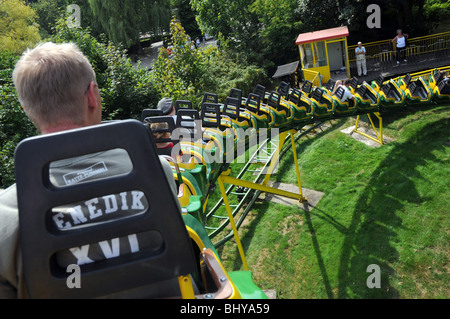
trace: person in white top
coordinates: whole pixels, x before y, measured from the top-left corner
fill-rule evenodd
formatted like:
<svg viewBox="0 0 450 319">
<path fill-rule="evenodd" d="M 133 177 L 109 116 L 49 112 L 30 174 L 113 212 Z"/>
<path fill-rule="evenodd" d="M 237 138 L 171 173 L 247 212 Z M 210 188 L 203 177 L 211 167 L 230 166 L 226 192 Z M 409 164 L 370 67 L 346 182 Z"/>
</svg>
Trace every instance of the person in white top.
<svg viewBox="0 0 450 319">
<path fill-rule="evenodd" d="M 366 50 L 364 46 L 362 46 L 362 42 L 358 42 L 358 46 L 355 48 L 356 62 L 357 66 L 358 76 L 361 76 L 362 74 L 365 76 L 367 75 L 366 60 Z"/>
<path fill-rule="evenodd" d="M 351 79 L 347 79 L 342 83 L 344 84 L 338 85 L 344 88 L 344 93 L 341 99 L 339 100 L 342 102 L 349 102 L 351 106 L 355 104 L 356 103 L 355 98 L 355 96 L 350 92 L 349 87 L 351 83 Z"/>
<path fill-rule="evenodd" d="M 406 62 L 407 62 L 406 57 L 406 40 L 408 39 L 409 35 L 405 33 L 403 33 L 401 29 L 397 29 L 397 35 L 392 41 L 392 43 L 396 42 L 397 56 L 397 64 L 399 64 L 402 59 Z"/>
</svg>

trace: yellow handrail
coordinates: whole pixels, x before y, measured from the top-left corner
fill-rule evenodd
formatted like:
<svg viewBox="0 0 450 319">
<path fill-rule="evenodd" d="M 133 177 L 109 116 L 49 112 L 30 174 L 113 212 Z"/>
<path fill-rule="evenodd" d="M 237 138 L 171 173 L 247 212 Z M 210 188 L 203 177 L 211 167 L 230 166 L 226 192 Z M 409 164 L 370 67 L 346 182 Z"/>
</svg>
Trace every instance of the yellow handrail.
<svg viewBox="0 0 450 319">
<path fill-rule="evenodd" d="M 308 80 L 312 82 L 314 86 L 320 87 L 321 85 L 321 83 L 320 72 L 315 71 L 306 69 L 303 69 L 304 76 L 305 80 Z"/>
<path fill-rule="evenodd" d="M 409 44 L 408 46 L 409 54 L 421 54 L 439 51 L 450 48 L 450 31 L 441 33 L 408 39 Z M 387 39 L 387 40 L 365 43 L 363 45 L 366 49 L 366 59 L 377 58 L 384 55 L 388 55 L 393 54 L 390 52 L 395 52 L 396 48 L 395 44 L 392 44 L 392 39 Z M 356 60 L 355 53 L 355 49 L 358 45 L 348 46 L 348 51 L 349 61 L 352 62 Z"/>
</svg>

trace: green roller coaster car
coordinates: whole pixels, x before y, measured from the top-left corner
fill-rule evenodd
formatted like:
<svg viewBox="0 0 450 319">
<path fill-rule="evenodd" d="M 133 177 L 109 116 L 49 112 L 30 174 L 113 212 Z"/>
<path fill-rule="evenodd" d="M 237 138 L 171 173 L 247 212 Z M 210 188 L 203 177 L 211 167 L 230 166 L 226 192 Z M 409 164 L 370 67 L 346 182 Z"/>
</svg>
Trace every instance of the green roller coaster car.
<svg viewBox="0 0 450 319">
<path fill-rule="evenodd" d="M 399 87 L 395 81 L 390 80 L 380 88 L 379 92 L 380 100 L 380 110 L 382 111 L 393 110 L 398 109 L 404 107 L 406 102 L 405 99 L 405 93 Z"/>
</svg>

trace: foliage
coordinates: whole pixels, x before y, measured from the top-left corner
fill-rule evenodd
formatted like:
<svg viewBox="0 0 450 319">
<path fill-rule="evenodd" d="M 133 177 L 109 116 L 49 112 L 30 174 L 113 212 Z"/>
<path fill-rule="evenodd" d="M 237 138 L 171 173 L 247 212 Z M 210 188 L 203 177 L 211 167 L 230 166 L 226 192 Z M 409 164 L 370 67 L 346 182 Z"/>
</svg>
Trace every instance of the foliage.
<svg viewBox="0 0 450 319">
<path fill-rule="evenodd" d="M 0 48 L 19 54 L 28 47 L 31 46 L 40 41 L 39 28 L 36 22 L 37 17 L 35 11 L 28 6 L 21 0 L 0 0 Z"/>
<path fill-rule="evenodd" d="M 89 0 L 90 5 L 93 13 L 102 26 L 109 40 L 116 45 L 122 45 L 129 48 L 132 44 L 139 43 L 141 33 L 162 33 L 161 31 L 166 30 L 170 17 L 170 4 L 168 0 L 98 0 Z"/>
<path fill-rule="evenodd" d="M 63 20 L 60 20 L 56 27 L 56 34 L 51 38 L 55 43 L 68 42 L 74 42 L 89 59 L 96 73 L 98 83 L 102 99 L 104 119 L 118 119 L 133 118 L 140 119 L 140 115 L 143 109 L 157 104 L 158 96 L 148 73 L 147 69 L 139 67 L 135 68 L 125 54 L 125 50 L 115 46 L 111 43 L 106 43 L 106 39 L 101 42 L 92 36 L 89 29 L 77 28 L 69 28 Z"/>
<path fill-rule="evenodd" d="M 197 11 L 197 20 L 202 31 L 216 37 L 222 37 L 230 42 L 230 47 L 237 52 L 245 52 L 249 61 L 254 62 L 263 60 L 260 54 L 262 48 L 259 35 L 259 31 L 263 26 L 259 20 L 257 14 L 249 9 L 254 0 L 247 0 L 239 1 L 227 0 L 218 2 L 213 0 L 191 0 L 192 8 Z"/>
<path fill-rule="evenodd" d="M 220 52 L 216 47 L 211 46 L 204 48 L 196 49 L 191 45 L 190 40 L 178 20 L 175 17 L 171 22 L 171 52 L 170 56 L 166 48 L 161 48 L 158 58 L 154 63 L 152 75 L 161 96 L 166 96 L 176 100 L 190 100 L 194 106 L 200 107 L 200 103 L 204 93 L 209 92 L 216 93 L 222 101 L 227 96 L 232 88 L 246 89 L 252 87 L 265 76 L 264 71 L 257 67 L 253 66 L 245 66 L 229 58 L 224 52 Z"/>
<path fill-rule="evenodd" d="M 57 24 L 54 30 L 55 34 L 51 39 L 54 43 L 71 42 L 76 43 L 90 61 L 96 73 L 102 99 L 103 113 L 103 119 L 108 120 L 132 118 L 139 119 L 143 109 L 156 105 L 159 98 L 147 69 L 133 66 L 131 62 L 125 55 L 124 51 L 110 43 L 101 42 L 92 37 L 88 29 L 76 28 L 69 28 L 62 18 Z M 1 159 L 0 170 L 1 175 L 0 188 L 8 187 L 14 180 L 14 151 L 17 144 L 23 139 L 38 133 L 21 108 L 11 78 L 13 68 L 18 57 L 10 52 L 0 51 L 0 152 Z"/>
<path fill-rule="evenodd" d="M 42 38 L 48 38 L 52 32 L 52 28 L 56 22 L 61 16 L 63 11 L 67 5 L 67 0 L 40 0 L 31 2 L 30 5 L 35 11 L 37 15 L 37 22 L 40 27 L 40 34 Z"/>
<path fill-rule="evenodd" d="M 190 4 L 190 0 L 172 0 L 172 7 L 176 9 L 176 16 L 177 18 L 183 26 L 186 32 L 191 38 L 193 41 L 197 38 L 202 39 L 202 34 L 200 30 L 197 22 L 195 18 L 195 13 L 192 9 Z"/>
<path fill-rule="evenodd" d="M 12 79 L 12 72 L 18 57 L 11 52 L 5 51 L 0 51 L 0 188 L 4 188 L 10 185 L 14 182 L 14 151 L 18 142 L 25 138 L 36 134 L 36 130 L 23 111 L 18 100 Z"/>
</svg>

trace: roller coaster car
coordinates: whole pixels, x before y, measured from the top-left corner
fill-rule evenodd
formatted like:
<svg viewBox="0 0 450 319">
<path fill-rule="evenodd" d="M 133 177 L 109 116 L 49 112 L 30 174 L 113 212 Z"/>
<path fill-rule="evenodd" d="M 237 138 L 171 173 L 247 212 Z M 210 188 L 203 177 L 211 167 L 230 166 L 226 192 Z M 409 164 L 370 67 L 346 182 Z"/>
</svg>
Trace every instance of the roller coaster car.
<svg viewBox="0 0 450 319">
<path fill-rule="evenodd" d="M 25 139 L 18 145 L 15 155 L 16 179 L 19 216 L 20 238 L 25 285 L 31 298 L 231 298 L 266 298 L 265 294 L 253 283 L 250 272 L 228 273 L 223 267 L 217 253 L 201 224 L 193 216 L 181 214 L 177 201 L 173 194 L 150 133 L 146 126 L 135 120 L 125 120 Z M 68 160 L 81 158 L 88 164 L 90 154 L 119 150 L 128 155 L 131 171 L 106 177 L 99 171 L 80 182 L 67 185 L 55 184 L 53 166 Z M 126 202 L 126 195 L 136 192 L 142 195 L 141 207 L 138 213 L 130 211 L 132 202 Z M 67 279 L 75 270 L 83 289 L 71 289 Z M 77 210 L 77 205 L 71 210 L 71 203 L 90 203 L 92 210 Z M 105 209 L 123 211 L 123 215 L 101 211 L 99 201 L 105 201 Z M 69 220 L 79 222 L 62 226 L 56 220 L 64 216 Z M 93 219 L 94 213 L 103 215 L 97 219 Z M 64 258 L 70 255 L 75 264 Z M 115 206 L 112 197 L 118 202 Z"/>
<path fill-rule="evenodd" d="M 247 143 L 249 138 L 248 131 L 246 130 L 250 129 L 250 134 L 255 134 L 257 127 L 256 121 L 251 114 L 241 107 L 241 100 L 231 97 L 227 97 L 223 106 L 222 115 L 228 116 L 231 120 L 237 134 L 237 141 L 241 142 L 244 141 Z"/>
<path fill-rule="evenodd" d="M 383 111 L 394 109 L 398 109 L 400 107 L 405 106 L 405 95 L 404 93 L 393 80 L 389 80 L 386 84 L 382 86 L 379 92 L 378 91 L 380 98 L 381 102 L 380 106 L 380 110 Z"/>
<path fill-rule="evenodd" d="M 220 148 L 220 153 L 222 157 L 226 157 L 230 151 L 233 153 L 235 149 L 236 140 L 236 136 L 235 130 L 232 126 L 231 119 L 222 116 L 219 103 L 215 103 L 203 102 L 201 112 L 202 126 L 205 130 L 203 134 L 204 138 L 213 138 L 217 141 Z M 219 155 L 217 150 L 215 155 L 216 157 Z"/>
<path fill-rule="evenodd" d="M 353 99 L 343 102 L 341 102 L 345 92 L 345 89 L 341 86 L 339 86 L 335 93 L 336 94 L 332 96 L 335 106 L 335 110 L 334 111 L 336 116 L 347 116 L 355 113 L 357 109 L 355 101 Z"/>
<path fill-rule="evenodd" d="M 301 90 L 306 96 L 310 98 L 313 90 L 313 85 L 311 81 L 307 80 L 306 80 L 303 85 L 301 89 Z"/>
<path fill-rule="evenodd" d="M 385 80 L 383 76 L 381 75 L 374 81 L 372 81 L 371 85 L 375 92 L 379 93 L 382 87 Z"/>
<path fill-rule="evenodd" d="M 285 128 L 289 127 L 292 123 L 294 116 L 294 109 L 288 104 L 282 102 L 281 95 L 277 92 L 271 92 L 267 101 L 267 105 L 273 112 L 275 119 L 274 123 L 274 127 L 279 128 Z"/>
<path fill-rule="evenodd" d="M 438 84 L 433 91 L 434 95 L 434 99 L 437 101 L 449 101 L 450 99 L 450 88 L 448 84 L 450 82 L 447 82 L 443 80 L 441 80 Z"/>
<path fill-rule="evenodd" d="M 434 69 L 433 72 L 432 76 L 431 76 L 429 81 L 428 83 L 432 91 L 434 91 L 435 88 L 444 77 L 444 74 L 439 71 L 438 69 Z"/>
<path fill-rule="evenodd" d="M 196 164 L 191 158 L 191 151 L 186 151 L 182 157 L 182 149 L 180 141 L 173 133 L 175 128 L 172 116 L 161 116 L 159 117 L 148 117 L 144 119 L 144 124 L 149 127 L 153 137 L 158 155 L 166 156 L 172 160 L 170 161 L 174 171 L 174 178 L 177 183 L 178 195 L 178 199 L 183 209 L 192 214 L 196 215 L 201 220 L 200 210 L 207 194 L 207 183 L 206 179 L 207 175 L 206 166 Z M 189 157 L 184 162 L 193 162 L 193 166 L 182 164 L 183 157 Z M 181 169 L 176 162 L 181 162 L 180 166 L 185 165 Z"/>
<path fill-rule="evenodd" d="M 278 87 L 277 92 L 282 96 L 280 104 L 290 108 L 294 112 L 294 116 L 292 124 L 298 125 L 299 124 L 309 124 L 313 122 L 312 118 L 313 114 L 313 109 L 311 105 L 312 104 L 310 99 L 302 94 L 302 91 L 296 88 L 291 89 L 289 83 L 282 81 Z"/>
<path fill-rule="evenodd" d="M 349 89 L 352 94 L 355 95 L 358 88 L 359 83 L 359 79 L 357 77 L 353 77 L 350 84 Z"/>
<path fill-rule="evenodd" d="M 259 84 L 257 84 L 254 89 L 253 92 L 255 94 L 259 95 L 261 99 L 261 103 L 266 104 L 267 104 L 268 100 L 270 94 L 267 92 L 265 87 Z"/>
<path fill-rule="evenodd" d="M 162 116 L 163 116 L 163 114 L 162 110 L 154 109 L 144 109 L 141 114 L 141 122 L 144 122 L 145 118 L 149 117 Z"/>
<path fill-rule="evenodd" d="M 322 118 L 320 119 L 332 117 L 334 113 L 335 107 L 334 101 L 330 95 L 326 94 L 324 90 L 320 88 L 315 88 L 311 96 L 311 101 L 314 108 L 314 118 Z"/>
<path fill-rule="evenodd" d="M 432 101 L 433 93 L 430 88 L 420 76 L 417 80 L 409 82 L 405 91 L 406 101 L 407 105 L 413 105 L 430 103 Z"/>
<path fill-rule="evenodd" d="M 356 102 L 357 108 L 357 113 L 361 114 L 371 112 L 378 111 L 380 105 L 380 101 L 379 94 L 369 85 L 365 82 L 363 82 L 356 91 L 355 96 L 357 103 Z"/>
<path fill-rule="evenodd" d="M 398 86 L 399 86 L 401 90 L 406 91 L 407 88 L 411 81 L 411 76 L 410 74 L 406 74 L 405 76 L 398 79 Z"/>
<path fill-rule="evenodd" d="M 284 99 L 288 99 L 288 98 L 290 91 L 290 86 L 287 82 L 283 81 L 281 81 L 279 87 L 278 85 L 277 91 Z"/>
<path fill-rule="evenodd" d="M 324 89 L 327 94 L 332 95 L 332 93 L 336 84 L 336 81 L 335 81 L 331 79 L 321 88 Z"/>
<path fill-rule="evenodd" d="M 245 102 L 245 109 L 252 114 L 256 121 L 258 130 L 263 128 L 267 129 L 273 127 L 274 123 L 274 116 L 272 111 L 267 107 L 261 105 L 261 99 L 260 95 L 251 92 Z"/>
<path fill-rule="evenodd" d="M 294 88 L 289 96 L 289 100 L 294 107 L 296 111 L 295 113 L 294 124 L 299 124 L 301 123 L 307 125 L 313 122 L 314 107 L 311 101 L 308 97 L 304 95 L 300 89 Z"/>
<path fill-rule="evenodd" d="M 172 134 L 176 127 L 172 116 L 154 116 L 152 117 L 146 117 L 143 122 L 149 126 L 150 130 L 153 135 L 154 140 L 157 144 L 157 151 L 159 155 L 163 155 L 172 156 L 172 152 L 175 158 L 178 154 L 176 154 L 176 149 L 180 147 L 176 145 L 179 143 L 179 139 L 176 139 Z"/>
</svg>

